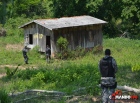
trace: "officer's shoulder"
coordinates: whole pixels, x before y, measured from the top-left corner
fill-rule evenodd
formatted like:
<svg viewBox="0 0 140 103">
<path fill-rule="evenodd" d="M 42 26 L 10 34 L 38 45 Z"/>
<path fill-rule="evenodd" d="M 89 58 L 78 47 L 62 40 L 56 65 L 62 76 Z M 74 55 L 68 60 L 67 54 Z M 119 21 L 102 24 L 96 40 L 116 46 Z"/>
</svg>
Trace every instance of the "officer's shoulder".
<svg viewBox="0 0 140 103">
<path fill-rule="evenodd" d="M 113 57 L 110 58 L 114 61 L 115 61 L 115 58 Z"/>
</svg>

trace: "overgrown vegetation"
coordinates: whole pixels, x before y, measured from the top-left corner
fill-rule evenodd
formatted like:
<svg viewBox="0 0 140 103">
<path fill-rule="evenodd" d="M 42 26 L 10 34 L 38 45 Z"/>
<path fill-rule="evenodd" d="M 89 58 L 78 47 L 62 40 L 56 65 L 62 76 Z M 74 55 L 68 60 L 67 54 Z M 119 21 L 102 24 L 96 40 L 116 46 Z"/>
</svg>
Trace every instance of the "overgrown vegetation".
<svg viewBox="0 0 140 103">
<path fill-rule="evenodd" d="M 22 91 L 27 89 L 39 89 L 37 88 L 48 90 L 57 90 L 65 92 L 69 94 L 73 93 L 73 91 L 81 87 L 88 87 L 93 86 L 93 87 L 97 85 L 98 84 L 99 76 L 97 66 L 90 64 L 77 65 L 70 62 L 68 63 L 64 63 L 58 68 L 51 68 L 51 69 L 46 67 L 38 69 L 27 68 L 26 70 L 21 70 L 17 71 L 17 73 L 10 78 L 13 82 L 10 88 L 8 89 L 16 88 L 16 91 Z M 93 94 L 98 94 L 98 87 L 97 89 L 93 90 L 97 92 L 87 92 Z M 90 82 L 95 81 L 92 83 Z"/>
<path fill-rule="evenodd" d="M 26 68 L 25 70 L 19 69 L 14 73 L 14 75 L 8 77 L 8 74 L 7 76 L 0 79 L 0 86 L 4 89 L 9 93 L 12 92 L 16 93 L 17 92 L 21 92 L 29 89 L 33 89 L 54 90 L 61 91 L 67 93 L 68 95 L 75 94 L 75 92 L 74 91 L 78 89 L 83 87 L 87 88 L 84 92 L 80 91 L 77 95 L 87 94 L 90 95 L 100 95 L 100 88 L 98 87 L 97 86 L 99 82 L 100 77 L 98 69 L 98 61 L 104 56 L 104 52 L 96 52 L 102 47 L 98 46 L 95 48 L 90 52 L 89 52 L 83 57 L 78 58 L 74 59 L 62 60 L 54 60 L 49 64 L 47 64 L 45 58 L 42 58 L 43 54 L 39 54 L 36 50 L 33 50 L 28 53 L 30 59 L 29 60 L 29 64 L 27 65 L 23 64 L 24 62 L 21 52 L 17 52 L 14 55 L 7 50 L 2 46 L 2 48 L 3 48 L 1 52 L 4 50 L 5 55 L 7 55 L 7 57 L 2 54 L 0 54 L 0 58 L 6 57 L 4 58 L 8 61 L 6 62 L 2 61 L 1 65 L 9 64 L 11 65 L 15 64 L 16 66 L 16 67 L 7 67 L 8 69 L 1 68 L 0 72 L 5 73 L 10 69 L 10 75 L 15 69 L 16 71 L 17 64 L 21 66 Z M 118 66 L 118 72 L 116 76 L 117 78 L 118 85 L 125 85 L 130 86 L 135 88 L 139 88 L 140 83 L 139 78 L 140 78 L 139 74 L 140 72 L 139 65 L 138 65 L 140 60 L 139 55 L 140 57 L 140 42 L 139 40 L 135 40 L 122 38 L 115 38 L 113 39 L 104 39 L 104 44 L 102 49 L 110 48 L 112 52 L 112 56 L 116 59 Z M 18 60 L 15 59 L 13 60 L 16 54 L 18 56 Z"/>
<path fill-rule="evenodd" d="M 87 50 L 83 48 L 78 46 L 75 50 L 72 50 L 68 49 L 68 42 L 66 38 L 60 37 L 60 39 L 59 37 L 57 41 L 57 45 L 59 48 L 59 53 L 58 51 L 55 55 L 55 58 L 60 59 L 66 59 L 64 60 L 68 59 L 66 60 L 71 59 L 75 59 L 80 58 L 87 54 L 88 50 Z M 101 49 L 100 51 L 102 51 Z"/>
</svg>

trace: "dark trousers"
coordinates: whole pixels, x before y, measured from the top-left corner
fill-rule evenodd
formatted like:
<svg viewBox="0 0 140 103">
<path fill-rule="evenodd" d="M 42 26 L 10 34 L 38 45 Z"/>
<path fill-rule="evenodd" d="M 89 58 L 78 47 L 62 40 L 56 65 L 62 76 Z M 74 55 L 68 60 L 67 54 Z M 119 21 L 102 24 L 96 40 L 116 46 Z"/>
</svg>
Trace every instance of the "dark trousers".
<svg viewBox="0 0 140 103">
<path fill-rule="evenodd" d="M 114 90 L 116 89 L 112 88 L 103 87 L 102 90 L 102 103 L 114 103 L 116 102 L 108 97 L 110 96 L 116 91 Z"/>
<path fill-rule="evenodd" d="M 46 60 L 49 64 L 51 57 L 49 54 L 46 54 Z"/>
<path fill-rule="evenodd" d="M 27 55 L 23 55 L 25 63 L 28 64 L 28 56 Z"/>
</svg>

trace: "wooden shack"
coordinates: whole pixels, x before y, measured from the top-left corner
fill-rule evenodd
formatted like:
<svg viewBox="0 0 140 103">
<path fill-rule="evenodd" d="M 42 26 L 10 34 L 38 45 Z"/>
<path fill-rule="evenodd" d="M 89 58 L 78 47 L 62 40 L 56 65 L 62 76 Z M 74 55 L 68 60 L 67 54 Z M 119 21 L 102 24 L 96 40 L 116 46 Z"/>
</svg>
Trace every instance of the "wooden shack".
<svg viewBox="0 0 140 103">
<path fill-rule="evenodd" d="M 58 47 L 57 46 L 57 41 L 60 36 L 65 37 L 68 41 L 69 42 L 68 47 L 69 49 L 73 50 L 79 46 L 83 48 L 91 48 L 97 45 L 102 45 L 103 34 L 102 33 L 102 25 L 108 22 L 89 16 L 76 16 L 72 17 L 66 17 L 51 19 L 40 19 L 34 20 L 25 24 L 19 27 L 24 29 L 25 44 L 23 45 L 27 45 L 30 48 L 32 48 L 36 46 L 39 46 L 39 51 L 44 52 L 45 52 L 46 46 L 47 45 L 49 45 L 51 48 L 51 53 L 53 57 L 54 55 L 54 53 L 59 51 Z"/>
</svg>

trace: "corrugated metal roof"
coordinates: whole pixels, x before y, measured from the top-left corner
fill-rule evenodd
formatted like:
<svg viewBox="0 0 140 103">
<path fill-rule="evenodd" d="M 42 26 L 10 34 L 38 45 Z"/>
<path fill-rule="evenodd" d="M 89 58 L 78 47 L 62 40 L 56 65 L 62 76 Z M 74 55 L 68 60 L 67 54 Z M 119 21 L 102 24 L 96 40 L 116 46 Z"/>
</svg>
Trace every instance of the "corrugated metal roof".
<svg viewBox="0 0 140 103">
<path fill-rule="evenodd" d="M 34 22 L 47 28 L 51 30 L 61 28 L 70 27 L 83 26 L 87 25 L 100 24 L 104 24 L 108 22 L 101 20 L 94 17 L 88 16 L 76 16 L 74 17 L 65 17 L 53 19 L 40 19 L 34 20 L 23 25 L 18 28 L 24 28 L 24 26 L 28 25 Z"/>
</svg>

